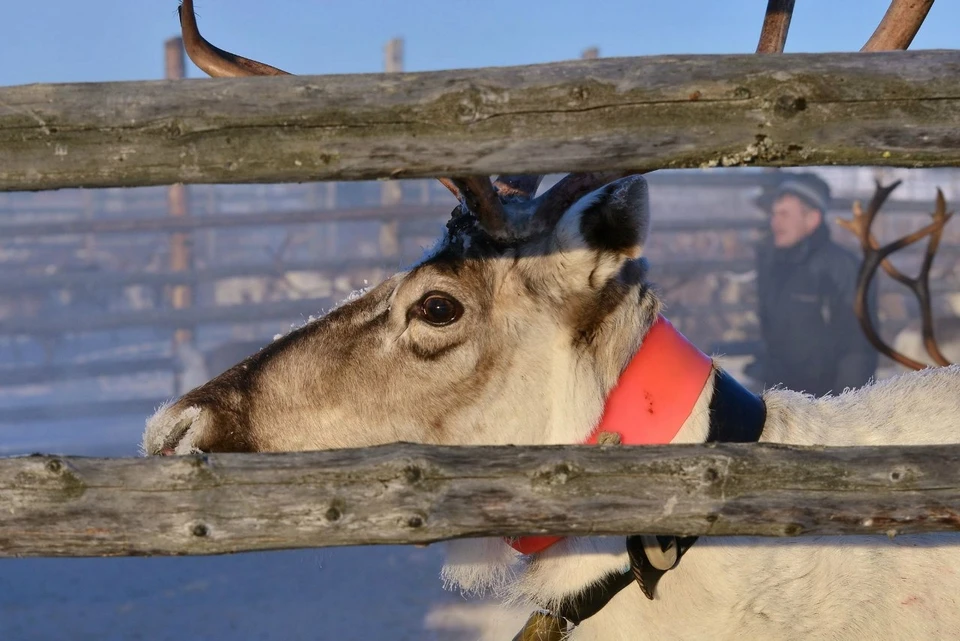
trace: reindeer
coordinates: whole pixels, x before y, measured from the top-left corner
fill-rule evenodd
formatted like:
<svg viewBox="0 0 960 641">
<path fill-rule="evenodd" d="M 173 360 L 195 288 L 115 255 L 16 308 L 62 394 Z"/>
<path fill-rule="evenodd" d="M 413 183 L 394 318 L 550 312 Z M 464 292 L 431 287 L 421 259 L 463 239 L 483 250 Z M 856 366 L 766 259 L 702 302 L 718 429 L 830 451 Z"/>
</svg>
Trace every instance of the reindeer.
<svg viewBox="0 0 960 641">
<path fill-rule="evenodd" d="M 321 317 L 279 338 L 230 369 L 164 407 L 148 420 L 142 444 L 147 455 L 184 455 L 196 452 L 265 452 L 360 447 L 399 441 L 461 445 L 577 444 L 618 435 L 623 445 L 731 440 L 832 446 L 960 443 L 960 366 L 929 368 L 822 399 L 780 388 L 752 395 L 673 330 L 663 315 L 659 295 L 648 281 L 644 248 L 651 226 L 646 182 L 640 174 L 572 173 L 538 196 L 541 176 L 457 177 L 440 179 L 460 201 L 436 246 L 419 262 Z M 468 592 L 491 589 L 507 601 L 540 608 L 517 638 L 590 640 L 697 639 L 945 639 L 960 636 L 960 536 L 944 534 L 920 537 L 704 538 L 695 543 L 670 536 L 451 541 L 442 578 Z M 181 17 L 188 54 L 210 75 L 266 75 L 283 71 L 215 48 L 198 33 L 191 0 L 183 0 Z M 906 47 L 931 3 L 895 1 L 872 46 L 884 48 Z M 635 406 L 652 389 L 649 424 L 609 424 L 613 401 Z M 790 11 L 766 20 L 760 50 L 781 50 Z M 781 33 L 770 46 L 770 31 L 779 24 Z"/>
</svg>

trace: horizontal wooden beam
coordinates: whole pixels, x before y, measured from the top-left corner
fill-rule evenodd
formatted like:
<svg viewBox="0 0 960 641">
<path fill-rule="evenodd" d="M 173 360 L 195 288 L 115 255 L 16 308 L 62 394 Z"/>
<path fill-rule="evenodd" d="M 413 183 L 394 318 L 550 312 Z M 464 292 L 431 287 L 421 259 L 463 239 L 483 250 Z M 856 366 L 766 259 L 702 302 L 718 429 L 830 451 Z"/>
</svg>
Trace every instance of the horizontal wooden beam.
<svg viewBox="0 0 960 641">
<path fill-rule="evenodd" d="M 302 299 L 211 307 L 198 307 L 186 309 L 152 309 L 93 315 L 22 317 L 0 320 L 0 335 L 49 336 L 142 327 L 175 328 L 197 324 L 212 323 L 241 323 L 288 319 L 292 322 L 304 322 L 309 315 L 317 315 L 333 306 L 338 301 L 331 298 L 306 298 Z"/>
<path fill-rule="evenodd" d="M 139 459 L 97 459 L 38 456 L 0 460 L 0 556 L 191 555 L 288 548 L 433 542 L 452 538 L 543 534 L 592 535 L 656 534 L 782 537 L 821 534 L 901 534 L 960 530 L 960 446 L 808 448 L 744 444 L 631 447 L 449 447 L 395 444 L 371 448 L 288 454 L 238 454 Z"/>
<path fill-rule="evenodd" d="M 126 329 L 137 327 L 174 328 L 190 325 L 221 323 L 244 323 L 288 319 L 292 323 L 302 323 L 309 315 L 317 316 L 337 303 L 340 299 L 320 297 L 184 309 L 167 308 L 67 316 L 14 317 L 0 320 L 0 335 L 34 336 L 38 337 Z M 688 275 L 723 268 L 750 269 L 750 260 L 715 260 L 696 261 L 688 260 L 656 267 L 650 272 L 657 277 Z M 722 314 L 727 308 L 713 306 L 710 312 Z M 679 315 L 683 310 L 676 309 L 672 315 Z"/>
<path fill-rule="evenodd" d="M 153 309 L 57 317 L 16 317 L 0 320 L 0 336 L 12 335 L 41 337 L 145 327 L 170 329 L 187 325 L 226 323 L 244 323 L 288 319 L 292 322 L 302 322 L 305 316 L 317 315 L 337 302 L 335 298 L 310 298 L 185 309 Z M 655 262 L 651 265 L 650 275 L 655 280 L 679 277 L 692 277 L 713 272 L 745 272 L 755 268 L 753 259 L 705 259 Z M 755 306 L 748 302 L 708 306 L 711 314 L 737 313 L 755 310 Z M 705 307 L 699 306 L 692 307 L 673 302 L 669 316 L 676 317 L 693 313 L 703 315 Z M 170 283 L 191 282 L 204 282 L 204 278 L 193 280 L 194 276 L 215 276 L 221 272 L 211 270 L 196 272 L 185 272 L 183 277 L 170 278 Z M 119 284 L 133 284 L 140 279 L 134 273 L 128 280 L 112 274 L 104 279 L 103 287 Z M 952 292 L 956 289 L 950 282 L 934 281 L 930 289 L 935 295 Z M 885 279 L 880 282 L 881 292 L 906 292 L 901 285 Z M 145 284 L 158 285 L 170 273 L 150 275 Z M 251 269 L 247 275 L 271 276 L 280 274 L 265 267 L 262 274 Z M 956 248 L 942 247 L 940 256 L 956 256 Z M 356 264 L 375 268 L 378 262 L 359 259 Z M 74 281 L 72 285 L 57 282 L 56 287 L 80 286 L 80 282 Z M 83 286 L 96 287 L 95 283 L 84 280 Z M 5 290 L 4 279 L 0 279 L 0 291 Z M 296 263 L 288 268 L 295 269 Z"/>
<path fill-rule="evenodd" d="M 448 217 L 457 203 L 444 205 L 402 205 L 390 207 L 360 208 L 324 211 L 320 210 L 306 210 L 268 213 L 213 215 L 202 215 L 181 219 L 159 216 L 148 218 L 118 217 L 21 223 L 0 223 L 0 238 L 30 238 L 82 234 L 153 233 L 187 232 L 209 229 L 232 229 L 270 225 L 314 224 L 344 222 L 397 220 L 403 222 Z M 437 233 L 443 228 L 437 226 Z"/>
<path fill-rule="evenodd" d="M 306 210 L 279 212 L 259 212 L 251 214 L 217 214 L 178 219 L 159 215 L 147 218 L 139 217 L 80 218 L 65 220 L 22 223 L 0 223 L 0 239 L 42 238 L 67 235 L 189 232 L 210 229 L 234 229 L 250 227 L 368 221 L 401 222 L 409 233 L 437 234 L 442 228 L 435 222 L 448 218 L 453 208 L 453 204 L 443 205 L 428 204 L 367 208 L 351 208 L 336 210 Z M 663 216 L 655 220 L 657 233 L 709 231 L 720 229 L 760 229 L 768 224 L 764 218 L 753 217 L 701 218 Z M 927 214 L 932 211 L 932 198 L 928 201 L 890 201 L 883 210 L 883 216 Z M 828 215 L 850 213 L 855 199 L 847 198 L 834 198 Z M 867 202 L 871 195 L 865 195 L 860 201 Z"/>
<path fill-rule="evenodd" d="M 426 232 L 425 222 L 429 227 L 429 233 L 439 235 L 444 228 L 436 222 L 448 219 L 454 205 L 423 205 L 325 211 L 296 211 L 264 214 L 222 215 L 200 216 L 180 220 L 171 217 L 82 219 L 23 223 L 0 223 L 0 239 L 41 238 L 65 235 L 186 232 L 210 229 L 233 229 L 251 227 L 369 221 L 397 222 Z M 763 227 L 767 222 L 759 218 L 664 218 L 656 222 L 658 232 L 677 232 L 708 231 L 718 229 L 751 229 Z"/>
<path fill-rule="evenodd" d="M 259 264 L 229 264 L 181 272 L 67 271 L 52 274 L 32 273 L 0 273 L 0 293 L 31 293 L 53 289 L 79 289 L 100 290 L 134 285 L 159 286 L 206 283 L 230 278 L 247 277 L 279 278 L 291 272 L 309 272 L 339 274 L 361 269 L 398 271 L 402 266 L 400 260 L 378 257 L 338 257 Z M 736 259 L 673 260 L 656 262 L 653 266 L 656 274 L 679 274 L 706 273 L 717 270 L 734 271 L 753 269 L 754 260 Z"/>
<path fill-rule="evenodd" d="M 171 398 L 138 398 L 118 400 L 100 400 L 63 403 L 47 403 L 13 407 L 0 408 L 0 426 L 38 422 L 63 421 L 72 421 L 91 418 L 109 418 L 128 417 L 140 423 L 149 416 L 162 404 Z"/>
<path fill-rule="evenodd" d="M 69 84 L 35 84 L 0 89 L 0 191 L 193 183 L 268 183 L 510 173 L 583 171 L 752 165 L 889 165 L 914 167 L 960 165 L 960 51 L 908 51 L 875 53 L 668 56 L 572 61 L 535 66 L 411 73 Z"/>
<path fill-rule="evenodd" d="M 360 269 L 385 269 L 400 270 L 399 260 L 379 257 L 336 257 L 257 264 L 227 264 L 181 272 L 67 271 L 52 274 L 32 273 L 0 273 L 0 293 L 25 293 L 62 288 L 82 288 L 96 290 L 130 286 L 134 285 L 157 286 L 206 283 L 230 278 L 247 277 L 279 278 L 289 273 L 302 271 L 338 274 Z"/>
<path fill-rule="evenodd" d="M 12 386 L 41 384 L 87 377 L 119 376 L 161 370 L 173 371 L 177 364 L 171 357 L 148 357 L 150 358 L 115 360 L 98 360 L 92 361 L 13 366 L 7 364 L 0 368 L 0 386 Z"/>
</svg>

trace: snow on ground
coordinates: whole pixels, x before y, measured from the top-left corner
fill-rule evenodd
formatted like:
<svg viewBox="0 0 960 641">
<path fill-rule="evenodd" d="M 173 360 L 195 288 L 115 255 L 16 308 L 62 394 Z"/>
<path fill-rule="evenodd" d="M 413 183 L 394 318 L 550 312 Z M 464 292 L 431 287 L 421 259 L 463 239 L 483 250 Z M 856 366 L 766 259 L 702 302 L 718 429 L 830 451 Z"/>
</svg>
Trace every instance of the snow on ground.
<svg viewBox="0 0 960 641">
<path fill-rule="evenodd" d="M 159 641 L 219 640 L 352 641 L 389 639 L 399 641 L 450 641 L 482 638 L 481 628 L 500 628 L 501 632 L 487 639 L 511 639 L 522 623 L 522 616 L 504 621 L 491 608 L 465 602 L 459 595 L 442 590 L 437 574 L 441 560 L 439 550 L 398 547 L 356 548 L 257 553 L 215 557 L 89 559 L 0 559 L 0 639 L 30 641 L 95 641 L 130 640 Z"/>
</svg>

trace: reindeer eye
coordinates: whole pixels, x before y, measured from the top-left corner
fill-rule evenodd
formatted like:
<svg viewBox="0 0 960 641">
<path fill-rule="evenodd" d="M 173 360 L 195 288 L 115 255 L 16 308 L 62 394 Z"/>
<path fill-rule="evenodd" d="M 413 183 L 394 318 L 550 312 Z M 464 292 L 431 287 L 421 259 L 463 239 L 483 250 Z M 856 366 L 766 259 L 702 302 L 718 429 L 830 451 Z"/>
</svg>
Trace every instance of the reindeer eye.
<svg viewBox="0 0 960 641">
<path fill-rule="evenodd" d="M 430 292 L 422 298 L 417 308 L 417 315 L 426 322 L 436 326 L 448 325 L 458 320 L 463 312 L 463 306 L 451 296 L 442 292 Z"/>
</svg>

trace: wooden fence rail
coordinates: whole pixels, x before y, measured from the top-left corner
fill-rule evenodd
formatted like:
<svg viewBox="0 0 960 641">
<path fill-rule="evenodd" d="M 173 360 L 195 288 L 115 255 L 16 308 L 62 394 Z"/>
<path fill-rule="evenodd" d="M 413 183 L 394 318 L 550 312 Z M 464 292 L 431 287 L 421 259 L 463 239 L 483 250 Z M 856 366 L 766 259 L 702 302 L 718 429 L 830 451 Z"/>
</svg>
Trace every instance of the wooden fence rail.
<svg viewBox="0 0 960 641">
<path fill-rule="evenodd" d="M 13 293 L 32 293 L 62 288 L 108 289 L 135 285 L 156 286 L 207 283 L 230 278 L 245 277 L 279 278 L 291 272 L 306 272 L 340 274 L 360 269 L 384 269 L 392 273 L 403 268 L 409 261 L 375 257 L 362 257 L 320 258 L 313 260 L 288 260 L 259 264 L 229 264 L 181 272 L 128 272 L 114 271 L 94 272 L 68 271 L 52 274 L 22 273 L 0 274 L 0 294 Z M 654 267 L 657 274 L 684 275 L 707 273 L 714 271 L 747 271 L 754 267 L 755 261 L 750 258 L 727 259 L 686 259 L 658 261 Z M 950 247 L 945 247 L 944 255 L 951 254 Z"/>
<path fill-rule="evenodd" d="M 0 191 L 194 183 L 281 182 L 531 172 L 551 172 L 709 166 L 845 164 L 849 165 L 960 166 L 960 51 L 909 51 L 876 53 L 674 56 L 588 60 L 520 67 L 414 73 L 72 84 L 35 84 L 0 89 Z"/>
<path fill-rule="evenodd" d="M 331 308 L 339 302 L 339 298 L 325 297 L 316 297 L 273 301 L 266 303 L 254 303 L 209 307 L 196 307 L 185 309 L 168 308 L 115 312 L 108 314 L 82 314 L 66 317 L 57 316 L 23 317 L 0 320 L 0 336 L 14 335 L 25 336 L 55 336 L 64 334 L 128 329 L 136 327 L 149 327 L 170 329 L 204 323 L 232 323 L 285 320 L 290 320 L 291 324 L 304 322 L 311 314 L 315 315 Z"/>
<path fill-rule="evenodd" d="M 896 447 L 808 448 L 747 444 L 616 447 L 550 446 L 524 447 L 448 447 L 396 444 L 371 448 L 287 454 L 239 454 L 137 459 L 95 459 L 40 456 L 0 460 L 0 556 L 188 555 L 288 548 L 431 542 L 460 537 L 543 534 L 570 535 L 622 535 L 632 533 L 776 537 L 821 534 L 898 534 L 960 530 L 960 445 Z"/>
<path fill-rule="evenodd" d="M 46 403 L 21 406 L 0 408 L 0 430 L 9 426 L 21 427 L 25 424 L 36 422 L 65 421 L 75 421 L 92 418 L 101 418 L 116 419 L 121 416 L 140 422 L 165 402 L 169 401 L 169 396 L 164 398 L 134 398 L 118 400 L 101 400 L 60 403 Z"/>
<path fill-rule="evenodd" d="M 290 326 L 303 324 L 311 316 L 317 316 L 328 311 L 340 303 L 346 295 L 338 295 L 333 297 L 315 297 L 182 309 L 165 308 L 90 314 L 77 314 L 66 317 L 56 315 L 12 318 L 0 320 L 0 336 L 21 336 L 48 337 L 89 332 L 111 331 L 147 327 L 161 329 L 174 329 L 178 327 L 201 324 L 228 323 L 232 324 L 268 321 L 289 321 Z M 748 303 L 729 303 L 711 306 L 711 314 L 739 313 L 756 309 Z M 677 317 L 686 313 L 704 314 L 702 307 L 685 309 L 677 305 L 670 316 Z M 688 275 L 700 266 L 688 261 L 686 270 L 679 268 L 671 273 L 675 275 Z"/>
<path fill-rule="evenodd" d="M 40 238 L 54 236 L 81 234 L 154 233 L 187 232 L 211 229 L 232 229 L 270 225 L 315 224 L 341 222 L 421 221 L 425 219 L 447 217 L 457 202 L 451 197 L 451 202 L 445 205 L 401 205 L 388 207 L 342 209 L 326 211 L 320 210 L 306 210 L 271 213 L 209 215 L 193 217 L 179 220 L 168 216 L 147 218 L 117 217 L 94 219 L 82 219 L 21 223 L 0 223 L 0 238 Z"/>
<path fill-rule="evenodd" d="M 43 384 L 86 377 L 121 376 L 159 370 L 173 370 L 177 365 L 174 359 L 167 357 L 149 357 L 136 359 L 106 360 L 65 363 L 53 363 L 42 365 L 26 365 L 16 366 L 5 363 L 0 369 L 0 387 L 7 386 Z"/>
</svg>

